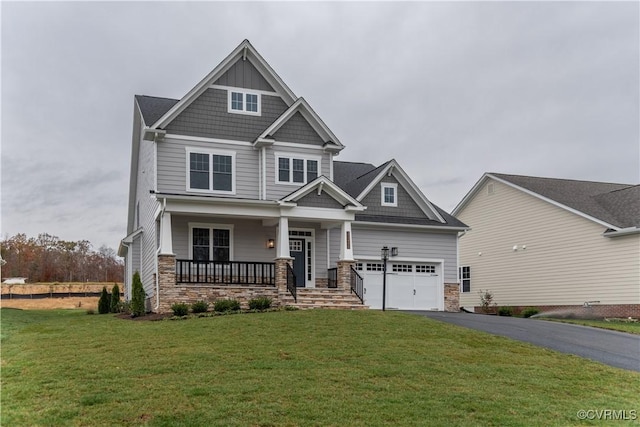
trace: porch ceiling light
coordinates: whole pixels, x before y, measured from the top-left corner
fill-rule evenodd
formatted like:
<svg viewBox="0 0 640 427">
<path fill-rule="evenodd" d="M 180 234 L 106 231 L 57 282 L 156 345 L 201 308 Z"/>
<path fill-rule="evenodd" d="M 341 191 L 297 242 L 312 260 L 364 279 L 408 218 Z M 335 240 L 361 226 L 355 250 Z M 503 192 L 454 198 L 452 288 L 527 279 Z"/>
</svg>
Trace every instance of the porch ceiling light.
<svg viewBox="0 0 640 427">
<path fill-rule="evenodd" d="M 275 247 L 275 243 L 274 239 L 268 239 L 267 242 L 267 248 L 270 249 L 274 249 Z"/>
</svg>

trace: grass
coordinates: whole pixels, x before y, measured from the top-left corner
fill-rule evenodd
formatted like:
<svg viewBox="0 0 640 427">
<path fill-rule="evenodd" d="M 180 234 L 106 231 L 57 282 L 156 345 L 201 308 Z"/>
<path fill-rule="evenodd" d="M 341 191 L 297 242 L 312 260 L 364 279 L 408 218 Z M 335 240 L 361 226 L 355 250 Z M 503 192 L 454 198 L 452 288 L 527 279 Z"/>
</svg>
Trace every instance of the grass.
<svg viewBox="0 0 640 427">
<path fill-rule="evenodd" d="M 639 410 L 640 374 L 609 367 L 602 364 L 408 314 L 373 311 L 301 311 L 235 315 L 172 321 L 145 322 L 122 320 L 110 315 L 87 316 L 83 311 L 26 311 L 2 309 L 2 411 L 0 424 L 10 426 L 100 426 L 123 425 L 184 426 L 223 425 L 227 426 L 464 425 L 566 425 L 580 423 L 576 415 L 579 410 Z"/>
<path fill-rule="evenodd" d="M 633 322 L 596 320 L 576 319 L 571 319 L 563 318 L 559 319 L 553 318 L 540 317 L 540 319 L 581 325 L 625 332 L 640 335 L 640 322 Z"/>
</svg>

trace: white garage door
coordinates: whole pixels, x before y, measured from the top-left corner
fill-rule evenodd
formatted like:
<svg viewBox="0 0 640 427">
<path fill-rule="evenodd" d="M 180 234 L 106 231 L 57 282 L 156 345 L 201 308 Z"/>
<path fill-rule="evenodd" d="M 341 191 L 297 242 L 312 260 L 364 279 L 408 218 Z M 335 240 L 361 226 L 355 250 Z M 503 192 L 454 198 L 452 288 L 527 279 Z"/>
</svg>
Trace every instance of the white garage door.
<svg viewBox="0 0 640 427">
<path fill-rule="evenodd" d="M 440 278 L 437 264 L 415 263 L 387 263 L 387 280 L 386 289 L 387 295 L 385 307 L 392 309 L 415 310 L 438 310 L 441 306 Z M 383 264 L 379 262 L 364 262 L 357 265 L 364 280 L 365 293 L 364 294 L 365 304 L 374 309 L 382 309 Z"/>
</svg>

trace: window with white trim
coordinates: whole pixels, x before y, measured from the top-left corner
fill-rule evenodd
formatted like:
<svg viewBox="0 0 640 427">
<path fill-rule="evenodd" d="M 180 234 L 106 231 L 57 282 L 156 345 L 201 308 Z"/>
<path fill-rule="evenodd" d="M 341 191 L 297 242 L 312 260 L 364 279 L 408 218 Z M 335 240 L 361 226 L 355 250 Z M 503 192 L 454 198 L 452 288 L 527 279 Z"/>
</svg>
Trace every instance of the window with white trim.
<svg viewBox="0 0 640 427">
<path fill-rule="evenodd" d="M 305 184 L 312 181 L 318 177 L 320 163 L 319 159 L 313 159 L 286 155 L 278 155 L 276 159 L 277 168 L 276 173 L 276 183 L 297 184 Z"/>
<path fill-rule="evenodd" d="M 381 205 L 384 206 L 397 207 L 397 183 L 381 183 Z"/>
<path fill-rule="evenodd" d="M 194 148 L 187 148 L 187 191 L 233 194 L 235 193 L 235 152 L 225 151 L 213 151 Z"/>
<path fill-rule="evenodd" d="M 191 254 L 191 258 L 195 261 L 230 261 L 232 249 L 232 226 L 218 225 L 196 224 L 198 225 L 190 225 L 190 235 L 189 235 Z"/>
<path fill-rule="evenodd" d="M 412 265 L 404 264 L 393 264 L 392 267 L 392 271 L 395 272 L 412 272 Z"/>
<path fill-rule="evenodd" d="M 416 273 L 429 273 L 433 274 L 436 272 L 435 269 L 435 265 L 416 265 Z"/>
<path fill-rule="evenodd" d="M 228 90 L 228 112 L 241 114 L 260 115 L 261 113 L 261 97 L 259 93 L 249 92 L 237 90 Z"/>
<path fill-rule="evenodd" d="M 384 269 L 384 267 L 382 263 L 367 263 L 366 266 L 366 271 L 383 271 Z"/>
<path fill-rule="evenodd" d="M 462 266 L 459 268 L 460 272 L 459 271 L 460 276 L 462 292 L 466 293 L 470 292 L 471 276 L 470 278 L 470 266 Z"/>
</svg>

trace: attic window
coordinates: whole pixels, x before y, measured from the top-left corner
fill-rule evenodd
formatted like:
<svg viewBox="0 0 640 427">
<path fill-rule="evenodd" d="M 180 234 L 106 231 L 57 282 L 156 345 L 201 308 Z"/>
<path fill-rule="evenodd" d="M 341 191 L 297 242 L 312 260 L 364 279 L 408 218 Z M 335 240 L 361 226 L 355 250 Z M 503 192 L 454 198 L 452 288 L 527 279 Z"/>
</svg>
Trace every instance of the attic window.
<svg viewBox="0 0 640 427">
<path fill-rule="evenodd" d="M 228 112 L 230 113 L 256 115 L 260 115 L 261 109 L 261 99 L 260 94 L 251 92 L 237 91 L 228 90 Z"/>
<path fill-rule="evenodd" d="M 393 183 L 381 183 L 381 206 L 397 207 L 397 184 Z"/>
</svg>

